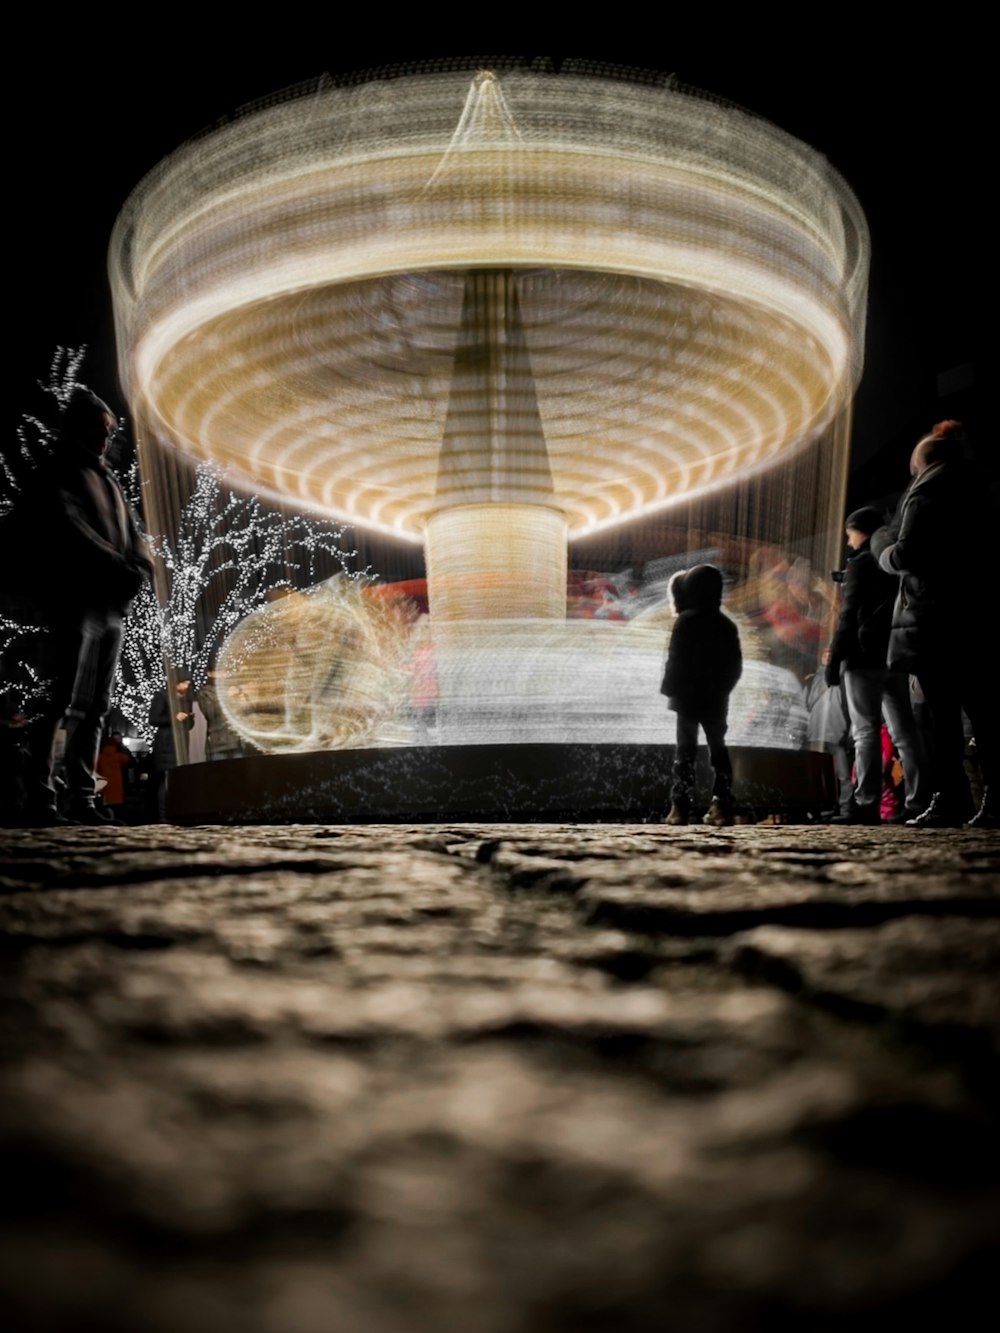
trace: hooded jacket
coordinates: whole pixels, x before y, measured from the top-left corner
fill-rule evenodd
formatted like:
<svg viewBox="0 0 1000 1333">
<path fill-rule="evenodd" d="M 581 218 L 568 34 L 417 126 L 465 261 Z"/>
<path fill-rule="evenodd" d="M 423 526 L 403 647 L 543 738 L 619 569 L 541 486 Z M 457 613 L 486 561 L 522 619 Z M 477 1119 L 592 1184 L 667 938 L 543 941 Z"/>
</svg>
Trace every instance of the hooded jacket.
<svg viewBox="0 0 1000 1333">
<path fill-rule="evenodd" d="M 965 462 L 932 463 L 913 481 L 903 497 L 895 520 L 872 535 L 871 548 L 883 571 L 901 577 L 894 608 L 888 650 L 888 666 L 918 674 L 920 666 L 959 654 L 986 654 L 989 619 L 985 613 L 985 585 L 997 519 L 986 493 L 975 482 Z"/>
<path fill-rule="evenodd" d="M 720 571 L 712 565 L 701 565 L 673 577 L 670 588 L 677 616 L 670 638 L 661 691 L 667 698 L 668 707 L 678 712 L 704 714 L 716 712 L 725 707 L 729 695 L 742 674 L 742 656 L 736 624 L 721 611 L 722 579 Z"/>
</svg>

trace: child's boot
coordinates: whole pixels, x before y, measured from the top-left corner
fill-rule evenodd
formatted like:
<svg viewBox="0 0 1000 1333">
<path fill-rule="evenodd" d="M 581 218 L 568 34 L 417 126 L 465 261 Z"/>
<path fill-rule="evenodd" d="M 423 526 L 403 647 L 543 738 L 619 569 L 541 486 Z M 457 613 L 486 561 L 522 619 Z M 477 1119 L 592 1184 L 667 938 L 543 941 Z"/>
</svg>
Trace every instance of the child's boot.
<svg viewBox="0 0 1000 1333">
<path fill-rule="evenodd" d="M 733 825 L 733 805 L 731 781 L 731 773 L 725 767 L 721 771 L 717 771 L 713 794 L 708 811 L 703 818 L 704 825 L 718 827 L 727 827 Z"/>
<path fill-rule="evenodd" d="M 733 817 L 730 805 L 717 796 L 713 796 L 708 810 L 702 819 L 705 825 L 717 827 L 727 827 L 733 825 Z"/>
</svg>

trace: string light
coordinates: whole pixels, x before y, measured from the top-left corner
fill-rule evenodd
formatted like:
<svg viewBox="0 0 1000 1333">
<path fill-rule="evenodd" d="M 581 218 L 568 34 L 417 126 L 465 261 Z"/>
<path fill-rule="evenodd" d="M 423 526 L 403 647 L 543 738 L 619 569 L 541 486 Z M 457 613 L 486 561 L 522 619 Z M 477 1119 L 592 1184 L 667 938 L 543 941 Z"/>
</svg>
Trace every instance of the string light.
<svg viewBox="0 0 1000 1333">
<path fill-rule="evenodd" d="M 154 694 L 166 684 L 165 658 L 190 673 L 196 685 L 204 684 L 212 656 L 238 623 L 262 604 L 274 588 L 295 580 L 312 584 L 335 569 L 346 572 L 355 555 L 344 543 L 344 529 L 329 522 L 282 514 L 223 486 L 217 468 L 206 464 L 197 469 L 192 495 L 182 507 L 174 540 L 162 535 L 150 539 L 150 554 L 163 564 L 166 594 L 162 607 L 150 583 L 142 584 L 123 621 L 121 653 L 111 704 L 121 712 L 137 736 L 151 742 L 150 708 Z M 57 415 L 79 385 L 87 348 L 57 348 L 41 390 L 53 403 L 53 422 L 29 413 L 22 414 L 17 433 L 18 453 L 0 456 L 0 524 L 7 521 L 26 482 L 55 446 L 58 434 Z M 49 692 L 50 682 L 39 676 L 34 663 L 34 641 L 45 629 L 33 619 L 27 606 L 22 615 L 0 614 L 0 647 L 7 712 L 29 717 Z M 143 484 L 134 457 L 117 474 L 126 498 L 137 515 L 143 511 Z"/>
<path fill-rule="evenodd" d="M 262 505 L 258 498 L 237 494 L 224 486 L 216 467 L 205 463 L 196 470 L 193 492 L 181 509 L 174 539 L 159 535 L 151 540 L 152 551 L 165 570 L 166 598 L 161 607 L 150 584 L 141 588 L 123 625 L 122 653 L 114 700 L 139 734 L 150 740 L 149 712 L 154 693 L 165 685 L 164 658 L 192 680 L 195 690 L 205 683 L 214 656 L 238 625 L 264 603 L 274 590 L 294 583 L 313 584 L 332 567 L 347 574 L 354 552 L 345 546 L 343 528 L 323 521 L 285 515 Z M 137 465 L 133 465 L 125 481 L 126 494 L 135 502 L 140 486 Z"/>
</svg>

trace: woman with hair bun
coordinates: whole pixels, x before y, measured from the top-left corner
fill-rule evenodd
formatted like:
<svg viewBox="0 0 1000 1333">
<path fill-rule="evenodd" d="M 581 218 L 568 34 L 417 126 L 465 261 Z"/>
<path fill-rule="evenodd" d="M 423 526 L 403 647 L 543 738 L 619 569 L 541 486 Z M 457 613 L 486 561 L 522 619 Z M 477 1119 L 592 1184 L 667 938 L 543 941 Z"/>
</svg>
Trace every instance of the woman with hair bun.
<svg viewBox="0 0 1000 1333">
<path fill-rule="evenodd" d="M 986 577 L 994 562 L 998 516 L 986 490 L 975 478 L 965 458 L 966 437 L 960 422 L 944 420 L 918 442 L 911 457 L 911 481 L 894 522 L 872 534 L 871 549 L 882 569 L 900 577 L 888 649 L 888 666 L 917 676 L 931 719 L 931 766 L 933 795 L 929 807 L 908 822 L 911 827 L 997 827 L 1000 822 L 1000 715 L 996 692 L 997 671 L 993 632 L 995 614 L 987 614 Z M 974 815 L 964 764 L 963 708 L 972 725 L 984 783 L 983 803 Z"/>
</svg>

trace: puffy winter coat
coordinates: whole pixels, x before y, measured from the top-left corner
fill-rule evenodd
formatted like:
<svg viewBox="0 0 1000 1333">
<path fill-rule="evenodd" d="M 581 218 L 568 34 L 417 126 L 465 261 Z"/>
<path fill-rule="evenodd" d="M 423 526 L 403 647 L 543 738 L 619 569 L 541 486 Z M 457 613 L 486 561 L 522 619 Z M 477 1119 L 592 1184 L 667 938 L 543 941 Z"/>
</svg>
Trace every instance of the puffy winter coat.
<svg viewBox="0 0 1000 1333">
<path fill-rule="evenodd" d="M 988 615 L 987 581 L 995 548 L 997 516 L 984 489 L 975 480 L 967 466 L 960 462 L 943 462 L 930 465 L 916 478 L 904 496 L 895 521 L 873 534 L 870 548 L 884 571 L 901 577 L 893 614 L 888 653 L 888 666 L 919 675 L 920 666 L 965 655 L 981 661 L 983 668 L 994 653 L 987 643 L 993 616 Z"/>
<path fill-rule="evenodd" d="M 671 582 L 671 592 L 678 615 L 671 634 L 661 690 L 667 697 L 668 707 L 679 712 L 701 714 L 721 710 L 742 674 L 742 654 L 736 625 L 721 610 L 722 576 L 714 566 L 702 565 L 675 576 Z"/>
</svg>

